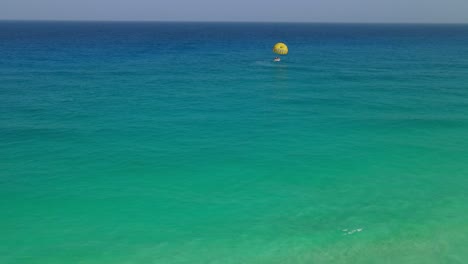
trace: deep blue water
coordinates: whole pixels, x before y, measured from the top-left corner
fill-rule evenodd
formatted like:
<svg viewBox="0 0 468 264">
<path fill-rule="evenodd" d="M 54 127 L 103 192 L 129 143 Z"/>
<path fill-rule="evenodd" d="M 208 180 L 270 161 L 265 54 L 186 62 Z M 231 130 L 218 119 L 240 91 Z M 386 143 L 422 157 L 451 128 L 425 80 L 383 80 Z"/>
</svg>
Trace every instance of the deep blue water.
<svg viewBox="0 0 468 264">
<path fill-rule="evenodd" d="M 0 29 L 0 263 L 423 263 L 467 263 L 468 195 L 468 25 L 202 23 L 24 22 L 2 21 Z M 280 63 L 273 63 L 272 46 L 278 41 L 286 42 L 290 52 Z"/>
</svg>

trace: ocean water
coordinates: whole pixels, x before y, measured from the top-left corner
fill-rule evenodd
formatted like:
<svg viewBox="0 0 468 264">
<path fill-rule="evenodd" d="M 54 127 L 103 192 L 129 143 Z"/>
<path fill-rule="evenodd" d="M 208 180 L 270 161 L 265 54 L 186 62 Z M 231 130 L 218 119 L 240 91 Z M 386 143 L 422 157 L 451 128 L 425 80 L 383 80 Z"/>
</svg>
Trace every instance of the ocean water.
<svg viewBox="0 0 468 264">
<path fill-rule="evenodd" d="M 202 263 L 291 264 L 314 263 L 468 263 L 468 25 L 452 25 L 183 23 L 10 22 L 0 22 L 0 263 L 161 264 Z M 279 63 L 273 63 L 272 45 L 284 41 L 291 52 Z"/>
</svg>

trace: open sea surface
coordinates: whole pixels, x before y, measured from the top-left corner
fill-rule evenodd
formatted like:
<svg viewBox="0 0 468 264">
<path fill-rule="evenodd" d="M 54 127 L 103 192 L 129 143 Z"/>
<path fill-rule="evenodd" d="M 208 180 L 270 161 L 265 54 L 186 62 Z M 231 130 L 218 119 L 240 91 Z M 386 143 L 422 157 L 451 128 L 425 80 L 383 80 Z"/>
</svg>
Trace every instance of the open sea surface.
<svg viewBox="0 0 468 264">
<path fill-rule="evenodd" d="M 166 264 L 199 264 L 418 263 L 431 264 L 468 262 L 468 25 L 201 23 L 22 22 L 4 21 L 0 23 L 0 264 L 124 264 L 143 263 Z M 284 41 L 291 52 L 279 63 L 273 63 L 272 45 Z"/>
</svg>

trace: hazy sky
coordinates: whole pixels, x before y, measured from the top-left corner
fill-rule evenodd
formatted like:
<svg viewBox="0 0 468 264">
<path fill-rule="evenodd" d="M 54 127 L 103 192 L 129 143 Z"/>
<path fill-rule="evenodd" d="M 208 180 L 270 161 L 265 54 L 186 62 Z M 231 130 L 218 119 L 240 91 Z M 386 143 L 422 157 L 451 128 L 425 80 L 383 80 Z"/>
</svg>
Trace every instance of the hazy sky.
<svg viewBox="0 0 468 264">
<path fill-rule="evenodd" d="M 326 22 L 425 22 L 434 23 L 443 22 L 468 23 L 468 0 L 233 0 L 229 1 L 223 0 L 0 0 L 0 19 L 41 19 L 64 20 L 147 20 L 170 21 L 289 21 Z"/>
</svg>

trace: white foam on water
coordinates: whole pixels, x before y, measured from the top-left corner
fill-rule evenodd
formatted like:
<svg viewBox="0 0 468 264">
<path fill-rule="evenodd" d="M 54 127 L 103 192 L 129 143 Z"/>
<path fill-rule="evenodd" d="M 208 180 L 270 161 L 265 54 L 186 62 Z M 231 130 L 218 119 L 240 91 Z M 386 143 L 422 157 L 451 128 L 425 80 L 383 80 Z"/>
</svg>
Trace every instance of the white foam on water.
<svg viewBox="0 0 468 264">
<path fill-rule="evenodd" d="M 357 232 L 359 232 L 363 231 L 363 228 L 358 228 L 356 229 L 351 229 L 353 230 L 347 229 L 342 229 L 342 232 L 344 232 L 343 235 L 351 235 Z"/>
</svg>

